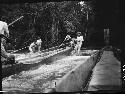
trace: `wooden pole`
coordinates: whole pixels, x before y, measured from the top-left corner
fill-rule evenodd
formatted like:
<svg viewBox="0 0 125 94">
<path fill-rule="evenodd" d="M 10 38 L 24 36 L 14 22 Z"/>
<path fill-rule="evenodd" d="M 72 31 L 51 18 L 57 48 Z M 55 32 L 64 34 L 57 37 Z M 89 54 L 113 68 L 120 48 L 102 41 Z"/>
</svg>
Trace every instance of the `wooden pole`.
<svg viewBox="0 0 125 94">
<path fill-rule="evenodd" d="M 17 21 L 23 18 L 25 16 L 22 16 L 20 17 L 14 21 L 7 25 L 10 26 L 16 22 Z"/>
</svg>

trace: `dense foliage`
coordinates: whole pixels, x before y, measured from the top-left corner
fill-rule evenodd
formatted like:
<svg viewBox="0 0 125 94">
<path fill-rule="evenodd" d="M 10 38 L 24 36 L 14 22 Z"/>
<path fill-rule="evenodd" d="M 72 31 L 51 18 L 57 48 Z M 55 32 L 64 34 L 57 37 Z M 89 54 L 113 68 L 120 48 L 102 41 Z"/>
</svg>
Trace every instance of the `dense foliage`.
<svg viewBox="0 0 125 94">
<path fill-rule="evenodd" d="M 70 33 L 74 37 L 76 36 L 76 32 L 79 31 L 83 34 L 86 41 L 89 41 L 90 38 L 89 38 L 94 30 L 94 17 L 93 2 L 87 2 L 83 5 L 85 6 L 80 5 L 79 1 L 63 1 L 61 2 L 46 2 L 30 3 L 10 4 L 2 4 L 0 5 L 1 13 L 1 19 L 2 21 L 6 21 L 8 24 L 23 15 L 24 17 L 20 20 L 14 23 L 13 25 L 9 26 L 11 40 L 15 42 L 15 44 L 14 48 L 16 49 L 21 48 L 27 46 L 32 42 L 39 36 L 42 39 L 43 43 L 43 48 L 47 48 L 53 46 L 61 44 L 61 43 L 64 39 L 67 33 Z M 88 15 L 88 20 L 87 18 Z"/>
</svg>

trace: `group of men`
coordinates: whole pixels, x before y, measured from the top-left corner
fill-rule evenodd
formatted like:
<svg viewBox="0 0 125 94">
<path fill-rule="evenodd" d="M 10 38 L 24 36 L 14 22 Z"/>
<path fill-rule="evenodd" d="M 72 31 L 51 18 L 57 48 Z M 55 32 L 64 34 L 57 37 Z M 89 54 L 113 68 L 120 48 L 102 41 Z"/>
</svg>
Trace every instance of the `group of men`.
<svg viewBox="0 0 125 94">
<path fill-rule="evenodd" d="M 75 50 L 77 54 L 80 54 L 81 47 L 84 40 L 83 36 L 82 36 L 81 32 L 77 32 L 77 38 L 71 38 L 70 34 L 69 36 L 68 34 L 65 39 L 66 40 L 71 44 L 69 45 Z"/>
<path fill-rule="evenodd" d="M 68 43 L 69 44 L 70 42 L 70 46 L 73 48 L 74 48 L 75 51 L 79 54 L 81 49 L 82 43 L 84 40 L 82 35 L 81 32 L 77 32 L 77 38 L 71 38 L 70 34 L 69 36 L 68 34 L 65 38 L 66 42 L 67 41 L 66 45 Z M 39 39 L 34 41 L 34 42 L 30 44 L 29 49 L 30 52 L 33 53 L 37 51 L 40 52 L 41 46 L 41 44 L 42 42 L 40 38 Z M 37 47 L 38 50 L 36 50 Z"/>
<path fill-rule="evenodd" d="M 9 33 L 8 26 L 6 22 L 0 21 L 0 30 L 1 44 L 1 61 L 4 62 L 15 63 L 15 56 L 7 52 L 6 52 L 5 48 L 6 42 L 6 38 L 10 37 L 9 36 Z M 82 44 L 82 43 L 84 40 L 82 34 L 81 36 L 81 32 L 78 32 L 77 34 L 77 38 L 71 38 L 70 35 L 67 35 L 65 39 L 65 40 L 69 40 L 69 42 L 72 48 L 73 47 L 78 53 L 79 54 Z M 42 41 L 39 37 L 39 39 L 34 41 L 34 42 L 30 44 L 29 49 L 30 52 L 32 53 L 36 52 L 40 52 L 41 50 L 41 45 Z M 37 51 L 36 49 L 37 47 Z"/>
<path fill-rule="evenodd" d="M 81 48 L 82 44 L 84 40 L 82 35 L 81 32 L 77 32 L 77 38 L 71 38 L 70 34 L 69 36 L 68 34 L 65 38 L 66 42 L 67 40 L 66 44 L 69 44 L 70 42 L 70 45 L 73 49 L 74 47 L 74 49 L 79 55 Z M 42 42 L 40 38 L 39 39 L 34 41 L 34 42 L 30 44 L 29 49 L 30 52 L 33 53 L 37 51 L 38 53 L 39 51 L 40 53 L 41 45 Z M 36 50 L 37 47 L 38 50 Z"/>
</svg>

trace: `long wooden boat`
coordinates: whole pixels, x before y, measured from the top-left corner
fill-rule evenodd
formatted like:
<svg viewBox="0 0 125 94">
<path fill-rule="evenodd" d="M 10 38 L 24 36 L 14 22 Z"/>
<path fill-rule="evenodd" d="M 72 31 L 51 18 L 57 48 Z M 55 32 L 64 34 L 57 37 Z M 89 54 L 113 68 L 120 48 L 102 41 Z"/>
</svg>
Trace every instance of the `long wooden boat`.
<svg viewBox="0 0 125 94">
<path fill-rule="evenodd" d="M 99 51 L 98 51 L 94 54 L 86 61 L 79 65 L 74 69 L 72 70 L 68 73 L 62 78 L 58 81 L 56 82 L 54 87 L 47 90 L 46 93 L 59 92 L 73 92 L 90 91 L 101 91 L 105 92 L 108 91 L 112 91 L 112 92 L 117 90 L 121 90 L 122 83 L 121 80 L 121 63 L 118 57 L 118 51 L 114 50 L 115 49 L 111 46 L 107 47 L 105 47 Z"/>
</svg>

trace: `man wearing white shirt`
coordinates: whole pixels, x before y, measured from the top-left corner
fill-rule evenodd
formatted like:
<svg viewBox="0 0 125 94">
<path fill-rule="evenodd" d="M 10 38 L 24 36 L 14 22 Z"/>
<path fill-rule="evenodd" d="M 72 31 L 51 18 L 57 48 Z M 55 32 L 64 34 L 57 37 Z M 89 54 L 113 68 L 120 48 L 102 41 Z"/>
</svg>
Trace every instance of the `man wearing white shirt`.
<svg viewBox="0 0 125 94">
<path fill-rule="evenodd" d="M 76 49 L 79 55 L 81 49 L 82 43 L 84 40 L 82 34 L 81 36 L 81 32 L 79 32 L 77 33 L 77 37 L 76 41 L 77 39 L 77 44 Z"/>
<path fill-rule="evenodd" d="M 38 52 L 40 52 L 41 48 L 41 46 L 42 40 L 40 39 L 38 39 L 36 43 L 37 43 L 38 48 Z"/>
</svg>

